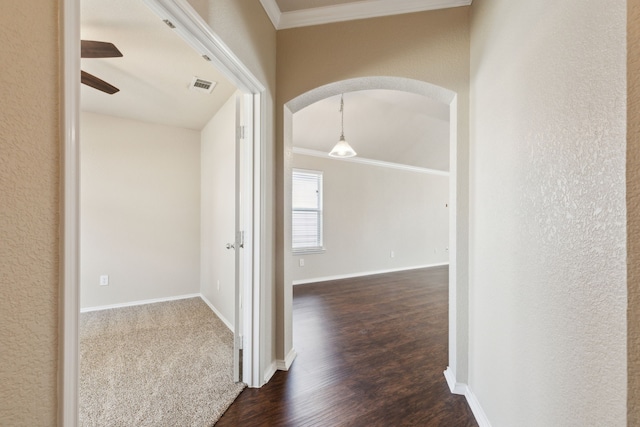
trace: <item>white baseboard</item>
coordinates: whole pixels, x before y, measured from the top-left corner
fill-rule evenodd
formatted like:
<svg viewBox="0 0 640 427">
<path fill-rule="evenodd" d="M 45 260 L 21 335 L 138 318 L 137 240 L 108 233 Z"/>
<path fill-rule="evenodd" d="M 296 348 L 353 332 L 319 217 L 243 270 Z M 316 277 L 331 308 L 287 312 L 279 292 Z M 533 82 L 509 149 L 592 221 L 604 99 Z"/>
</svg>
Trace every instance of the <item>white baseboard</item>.
<svg viewBox="0 0 640 427">
<path fill-rule="evenodd" d="M 271 363 L 271 364 L 265 373 L 264 378 L 264 384 L 268 383 L 276 372 L 277 370 L 277 362 L 275 361 Z"/>
<path fill-rule="evenodd" d="M 288 354 L 286 356 L 284 360 L 276 360 L 276 366 L 278 370 L 281 370 L 285 371 L 289 370 L 290 367 L 295 359 L 297 355 L 294 348 L 292 348 Z"/>
<path fill-rule="evenodd" d="M 467 385 L 462 383 L 458 383 L 456 380 L 455 375 L 450 367 L 446 367 L 448 368 L 444 371 L 444 375 L 446 379 L 451 392 L 454 394 L 465 395 L 467 389 Z"/>
<path fill-rule="evenodd" d="M 470 386 L 467 386 L 467 390 L 465 396 L 470 407 L 478 423 L 479 427 L 491 427 L 489 420 L 472 390 Z"/>
<path fill-rule="evenodd" d="M 446 263 L 433 264 L 398 268 L 355 273 L 351 273 L 347 274 L 321 277 L 308 279 L 295 280 L 291 283 L 294 285 L 298 285 L 321 282 L 366 276 L 389 273 L 402 271 L 406 271 L 425 268 L 437 267 L 449 265 L 447 261 Z"/>
<path fill-rule="evenodd" d="M 189 294 L 177 296 L 144 300 L 141 300 L 123 303 L 109 305 L 90 307 L 82 308 L 81 313 L 105 310 L 117 308 L 121 308 L 142 305 L 164 302 L 186 299 L 193 298 L 201 297 L 201 294 L 197 293 L 195 294 Z"/>
<path fill-rule="evenodd" d="M 443 372 L 450 389 L 453 394 L 464 395 L 471 410 L 479 426 L 480 427 L 491 427 L 491 425 L 477 398 L 469 385 L 457 382 L 454 374 L 450 367 L 446 367 L 448 368 Z"/>
<path fill-rule="evenodd" d="M 228 327 L 231 332 L 235 333 L 233 324 L 221 314 L 217 308 L 203 295 L 199 293 L 199 296 L 210 308 L 224 324 Z"/>
</svg>

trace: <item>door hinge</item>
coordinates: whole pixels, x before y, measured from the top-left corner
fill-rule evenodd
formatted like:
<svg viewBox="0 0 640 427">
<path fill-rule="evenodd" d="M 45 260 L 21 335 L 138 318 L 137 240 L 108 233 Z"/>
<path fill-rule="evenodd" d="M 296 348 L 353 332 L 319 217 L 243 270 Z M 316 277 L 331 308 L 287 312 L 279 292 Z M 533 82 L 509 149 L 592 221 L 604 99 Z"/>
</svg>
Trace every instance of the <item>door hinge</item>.
<svg viewBox="0 0 640 427">
<path fill-rule="evenodd" d="M 239 138 L 241 139 L 245 139 L 246 135 L 245 137 L 246 130 L 246 126 L 242 125 L 243 126 L 239 126 L 238 130 L 239 134 Z"/>
<path fill-rule="evenodd" d="M 238 231 L 237 234 L 236 239 L 237 247 L 242 248 L 244 248 L 244 231 Z"/>
<path fill-rule="evenodd" d="M 244 340 L 242 335 L 238 335 L 240 336 L 236 336 L 236 340 L 237 348 L 240 350 L 244 349 L 243 348 Z"/>
</svg>

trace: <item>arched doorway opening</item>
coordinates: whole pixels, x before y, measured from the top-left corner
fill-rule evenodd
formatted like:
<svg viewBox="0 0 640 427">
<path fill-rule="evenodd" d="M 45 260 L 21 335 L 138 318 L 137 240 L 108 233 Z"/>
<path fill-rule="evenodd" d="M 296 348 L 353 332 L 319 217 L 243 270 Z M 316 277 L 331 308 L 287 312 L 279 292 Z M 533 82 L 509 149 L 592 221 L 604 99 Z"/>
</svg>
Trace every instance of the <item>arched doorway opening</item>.
<svg viewBox="0 0 640 427">
<path fill-rule="evenodd" d="M 304 108 L 326 98 L 349 92 L 376 89 L 385 89 L 409 92 L 436 100 L 449 105 L 449 143 L 450 149 L 449 204 L 449 364 L 444 374 L 453 393 L 463 394 L 467 380 L 468 350 L 468 297 L 467 270 L 468 226 L 467 228 L 468 206 L 465 198 L 468 193 L 467 171 L 459 168 L 458 137 L 458 109 L 457 94 L 448 89 L 422 81 L 406 78 L 381 76 L 358 78 L 331 83 L 317 88 L 300 95 L 284 104 L 283 119 L 283 186 L 282 190 L 284 219 L 281 254 L 282 258 L 282 291 L 279 295 L 279 315 L 282 316 L 281 328 L 278 332 L 279 353 L 284 356 L 277 361 L 278 369 L 287 370 L 297 355 L 293 345 L 292 322 L 292 305 L 293 295 L 291 271 L 292 256 L 291 249 L 291 216 L 286 213 L 291 212 L 291 179 L 293 146 L 292 137 L 293 115 Z"/>
</svg>

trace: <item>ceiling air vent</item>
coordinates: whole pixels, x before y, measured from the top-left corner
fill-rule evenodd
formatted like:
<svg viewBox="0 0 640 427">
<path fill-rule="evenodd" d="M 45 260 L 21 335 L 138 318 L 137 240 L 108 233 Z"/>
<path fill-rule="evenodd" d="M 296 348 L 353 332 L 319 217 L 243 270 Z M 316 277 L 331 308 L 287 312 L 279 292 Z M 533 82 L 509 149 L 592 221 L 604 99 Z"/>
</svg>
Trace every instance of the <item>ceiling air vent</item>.
<svg viewBox="0 0 640 427">
<path fill-rule="evenodd" d="M 194 77 L 191 82 L 189 88 L 193 90 L 205 93 L 210 94 L 216 85 L 216 82 L 206 80 L 198 78 L 199 77 Z"/>
</svg>

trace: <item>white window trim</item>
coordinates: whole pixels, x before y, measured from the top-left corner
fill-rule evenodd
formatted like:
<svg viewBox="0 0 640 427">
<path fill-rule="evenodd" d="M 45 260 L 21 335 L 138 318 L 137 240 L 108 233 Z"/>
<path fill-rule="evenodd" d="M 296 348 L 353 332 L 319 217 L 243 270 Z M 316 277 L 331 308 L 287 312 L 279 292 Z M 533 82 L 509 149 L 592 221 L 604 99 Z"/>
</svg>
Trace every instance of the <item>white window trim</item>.
<svg viewBox="0 0 640 427">
<path fill-rule="evenodd" d="M 295 255 L 316 254 L 322 254 L 326 252 L 326 250 L 324 246 L 319 247 L 307 248 L 302 248 L 292 249 L 292 253 Z"/>
<path fill-rule="evenodd" d="M 299 248 L 291 248 L 294 255 L 311 254 L 321 254 L 325 252 L 324 241 L 324 196 L 323 192 L 324 180 L 323 171 L 314 170 L 297 168 L 292 168 L 292 183 L 293 181 L 293 174 L 297 172 L 319 175 L 320 176 L 319 195 L 319 209 L 307 209 L 311 211 L 320 211 L 320 222 L 319 226 L 320 230 L 319 234 L 320 240 L 320 246 Z M 293 215 L 295 208 L 292 206 L 291 214 Z M 292 220 L 292 228 L 293 226 L 293 218 Z M 292 232 L 292 238 L 293 236 L 293 230 Z"/>
</svg>

